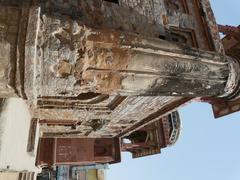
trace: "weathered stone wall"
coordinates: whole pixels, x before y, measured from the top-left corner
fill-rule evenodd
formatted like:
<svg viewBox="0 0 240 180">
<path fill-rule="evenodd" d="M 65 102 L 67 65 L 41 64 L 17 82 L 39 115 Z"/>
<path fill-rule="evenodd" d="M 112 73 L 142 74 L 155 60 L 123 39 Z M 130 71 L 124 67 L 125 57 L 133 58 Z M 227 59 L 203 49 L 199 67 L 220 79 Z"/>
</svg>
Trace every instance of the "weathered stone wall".
<svg viewBox="0 0 240 180">
<path fill-rule="evenodd" d="M 122 1 L 118 4 L 104 1 L 91 0 L 87 1 L 76 1 L 48 0 L 39 2 L 40 8 L 32 10 L 28 32 L 35 32 L 36 39 L 33 38 L 32 33 L 27 33 L 28 48 L 36 47 L 26 55 L 27 64 L 34 65 L 25 68 L 25 73 L 33 77 L 35 81 L 25 84 L 25 88 L 29 93 L 34 92 L 33 97 L 38 98 L 37 109 L 33 116 L 42 119 L 78 120 L 82 123 L 74 128 L 61 126 L 42 126 L 42 130 L 48 133 L 56 133 L 61 136 L 66 131 L 82 136 L 114 136 L 136 123 L 162 109 L 180 98 L 168 97 L 128 97 L 120 101 L 115 107 L 111 108 L 115 98 L 111 96 L 108 100 L 90 103 L 80 99 L 81 93 L 87 93 L 91 91 L 95 93 L 131 95 L 152 95 L 197 96 L 222 94 L 226 84 L 228 64 L 225 58 L 213 53 L 205 54 L 201 51 L 195 51 L 189 47 L 195 47 L 205 50 L 220 51 L 213 46 L 211 34 L 206 27 L 210 21 L 204 21 L 199 1 L 165 1 L 161 0 L 149 1 Z M 172 84 L 165 81 L 161 81 L 158 77 L 168 78 L 168 76 L 173 78 Z M 149 118 L 149 121 L 165 114 L 161 110 L 157 117 Z M 175 42 L 171 44 L 157 39 L 159 38 Z M 189 46 L 177 46 L 178 42 Z M 35 64 L 31 64 L 33 56 Z M 153 91 L 145 91 L 151 87 Z M 189 82 L 194 83 L 189 87 Z M 206 58 L 209 62 L 205 63 Z"/>
<path fill-rule="evenodd" d="M 20 12 L 18 8 L 5 6 L 1 6 L 1 3 L 0 5 L 0 97 L 8 97 L 15 96 L 15 89 L 14 91 L 15 85 L 15 79 L 16 65 L 17 53 L 16 55 L 18 32 L 19 20 Z"/>
<path fill-rule="evenodd" d="M 194 60 L 199 53 L 205 53 L 200 51 L 196 52 L 188 48 L 191 46 L 198 47 L 205 50 L 214 50 L 209 41 L 208 32 L 206 35 L 200 12 L 199 4 L 194 1 L 189 2 L 175 3 L 171 1 L 140 1 L 135 3 L 126 1 L 121 2 L 120 5 L 111 2 L 91 1 L 42 1 L 39 6 L 38 13 L 32 14 L 31 18 L 37 20 L 38 26 L 33 29 L 29 28 L 28 32 L 36 31 L 37 40 L 31 45 L 36 47 L 35 51 L 29 53 L 26 57 L 28 66 L 25 66 L 25 73 L 33 76 L 33 82 L 31 86 L 25 85 L 25 90 L 32 89 L 36 97 L 44 97 L 63 96 L 68 97 L 72 96 L 76 97 L 81 93 L 90 91 L 109 94 L 120 93 L 122 89 L 124 95 L 150 95 L 143 92 L 149 89 L 157 89 L 158 93 L 152 95 L 175 95 L 168 88 L 173 85 L 173 88 L 179 86 L 192 88 L 192 86 L 186 86 L 190 81 L 184 82 L 179 80 L 182 73 L 195 76 L 202 75 L 211 72 L 212 68 L 205 64 L 200 60 L 189 63 L 184 56 L 186 54 L 193 56 L 187 59 Z M 157 85 L 153 85 L 156 80 L 154 76 L 161 76 L 162 74 L 172 76 L 178 75 L 177 80 L 165 87 Z M 221 89 L 219 86 L 213 90 L 209 89 L 207 93 L 202 93 L 196 94 L 188 90 L 182 95 L 191 93 L 198 96 L 222 94 L 214 91 Z M 219 78 L 227 78 L 228 74 L 223 73 L 228 68 L 226 64 L 221 67 L 214 66 L 216 75 L 219 69 Z M 164 38 L 177 43 L 187 44 L 188 46 L 179 46 L 158 40 L 160 38 Z M 210 59 L 215 61 L 226 62 L 223 57 L 216 58 L 217 55 L 209 54 Z M 196 89 L 202 87 L 202 79 L 200 83 L 196 82 Z M 225 82 L 218 81 L 219 85 L 225 87 Z M 139 87 L 139 80 L 146 79 Z M 134 79 L 130 77 L 129 72 L 134 74 Z M 178 57 L 176 63 L 171 57 Z M 145 38 L 146 34 L 155 39 Z M 143 36 L 131 35 L 131 33 L 139 34 Z M 144 74 L 153 73 L 149 76 L 145 77 Z M 160 6 L 164 11 L 155 8 Z M 160 17 L 156 12 L 163 13 Z M 172 51 L 173 54 L 169 55 L 168 51 Z M 35 58 L 33 64 L 31 57 Z M 166 71 L 161 69 L 161 67 L 165 67 Z M 164 81 L 163 85 L 169 83 Z M 176 95 L 182 94 L 177 92 Z M 28 75 L 25 80 L 27 82 Z M 207 86 L 204 82 L 203 86 Z M 209 94 L 210 90 L 213 94 Z M 27 41 L 30 41 L 27 36 Z M 163 50 L 167 52 L 162 53 Z M 103 72 L 96 72 L 104 70 Z"/>
<path fill-rule="evenodd" d="M 217 35 L 212 29 L 215 24 L 213 17 L 211 15 L 208 1 L 192 1 L 188 0 L 176 1 L 157 0 L 151 1 L 120 1 L 119 4 L 99 0 L 79 1 L 74 0 L 66 1 L 59 0 L 55 1 L 50 0 L 36 1 L 34 5 L 30 7 L 30 2 L 27 0 L 20 2 L 15 1 L 1 2 L 2 8 L 2 14 L 1 18 L 2 26 L 2 42 L 7 45 L 2 49 L 7 52 L 2 57 L 3 75 L 4 81 L 2 93 L 10 88 L 23 98 L 34 99 L 39 96 L 66 96 L 68 91 L 71 91 L 70 96 L 77 96 L 81 92 L 87 91 L 92 88 L 93 92 L 95 87 L 88 87 L 88 90 L 84 90 L 81 86 L 81 79 L 83 68 L 87 68 L 82 59 L 86 50 L 86 35 L 95 29 L 99 29 L 103 34 L 112 33 L 109 31 L 103 32 L 107 29 L 111 29 L 117 31 L 139 34 L 145 36 L 179 42 L 206 50 L 214 50 L 219 51 L 219 48 L 213 47 L 214 42 L 218 42 L 216 37 L 212 38 L 212 34 Z M 124 49 L 121 59 L 127 58 L 127 54 Z M 105 47 L 110 43 L 103 39 L 101 43 L 105 43 Z M 209 13 L 201 14 L 203 8 Z M 111 47 L 107 47 L 104 51 L 111 51 Z M 103 53 L 103 49 L 98 49 L 99 53 Z M 204 28 L 208 24 L 210 28 Z M 86 26 L 84 30 L 83 25 Z M 94 33 L 100 33 L 96 31 Z"/>
<path fill-rule="evenodd" d="M 1 2 L 4 10 L 0 20 L 4 24 L 0 26 L 0 47 L 8 53 L 0 53 L 0 84 L 0 96 L 7 97 L 16 94 L 28 100 L 33 117 L 43 120 L 57 120 L 62 121 L 69 120 L 80 121 L 73 126 L 42 126 L 42 130 L 49 133 L 60 133 L 68 132 L 83 136 L 115 136 L 143 120 L 145 122 L 152 121 L 165 114 L 194 97 L 209 96 L 221 96 L 231 93 L 235 87 L 234 83 L 238 77 L 231 77 L 235 69 L 231 66 L 228 58 L 218 53 L 222 51 L 217 32 L 213 30 L 216 25 L 207 0 L 155 0 L 151 1 L 145 0 L 120 0 L 119 4 L 100 0 L 36 0 L 30 5 L 29 0 Z"/>
</svg>

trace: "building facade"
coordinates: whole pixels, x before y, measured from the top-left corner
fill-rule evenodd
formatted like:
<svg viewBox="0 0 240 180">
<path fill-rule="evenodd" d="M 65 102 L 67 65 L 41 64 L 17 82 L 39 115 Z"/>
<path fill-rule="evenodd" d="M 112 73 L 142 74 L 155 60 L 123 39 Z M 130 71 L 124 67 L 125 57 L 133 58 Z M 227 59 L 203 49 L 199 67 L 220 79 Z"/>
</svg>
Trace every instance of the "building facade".
<svg viewBox="0 0 240 180">
<path fill-rule="evenodd" d="M 36 157 L 36 165 L 40 167 L 47 167 L 70 164 L 83 165 L 120 162 L 120 151 L 132 152 L 134 158 L 160 153 L 161 149 L 175 143 L 179 136 L 181 128 L 180 118 L 175 109 L 194 100 L 200 100 L 212 103 L 216 113 L 219 102 L 233 102 L 239 95 L 240 68 L 238 58 L 224 49 L 210 4 L 208 0 L 74 0 L 0 0 L 0 98 L 5 99 L 16 97 L 24 99 L 27 105 L 31 119 L 28 126 L 28 140 L 26 144 L 26 152 L 31 153 Z M 224 110 L 231 105 L 227 104 Z"/>
</svg>

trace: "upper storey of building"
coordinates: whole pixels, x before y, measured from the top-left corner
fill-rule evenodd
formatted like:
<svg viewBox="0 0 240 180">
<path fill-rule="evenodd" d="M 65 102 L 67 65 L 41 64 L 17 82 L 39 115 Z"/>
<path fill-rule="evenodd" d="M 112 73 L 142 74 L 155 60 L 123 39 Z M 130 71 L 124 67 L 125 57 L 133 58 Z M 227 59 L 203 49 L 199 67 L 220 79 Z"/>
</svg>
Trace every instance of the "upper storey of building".
<svg viewBox="0 0 240 180">
<path fill-rule="evenodd" d="M 181 42 L 201 49 L 210 50 L 221 52 L 222 48 L 219 37 L 214 17 L 208 0 L 154 0 L 150 1 L 146 0 L 90 0 L 86 1 L 82 0 L 27 0 L 20 1 L 15 0 L 1 1 L 0 4 L 4 6 L 11 6 L 15 8 L 32 5 L 33 6 L 39 6 L 41 9 L 41 16 L 47 17 L 51 17 L 53 26 L 48 29 L 54 29 L 58 25 L 63 25 L 63 27 L 74 32 L 74 27 L 70 27 L 74 20 L 79 21 L 83 24 L 91 27 L 107 29 L 111 29 L 130 32 L 145 35 L 149 37 L 153 37 Z M 15 11 L 15 19 L 21 15 L 16 12 Z M 69 16 L 68 21 L 63 16 Z M 2 14 L 2 18 L 4 19 L 4 14 Z"/>
<path fill-rule="evenodd" d="M 45 1 L 40 1 L 40 5 L 42 10 L 42 13 L 48 16 L 55 16 L 56 21 L 55 24 L 62 23 L 66 29 L 72 30 L 72 32 L 76 32 L 73 27 L 69 27 L 72 22 L 63 22 L 67 20 L 60 16 L 70 16 L 70 19 L 75 20 L 91 27 L 105 29 L 113 29 L 119 31 L 126 31 L 151 37 L 175 41 L 188 44 L 188 45 L 206 50 L 211 50 L 220 52 L 222 49 L 214 17 L 209 4 L 208 0 L 155 0 L 151 1 L 145 0 L 138 1 L 126 0 L 91 0 L 87 1 L 79 0 L 67 0 L 69 1 L 60 0 L 54 1 L 49 0 Z"/>
<path fill-rule="evenodd" d="M 238 70 L 238 64 L 223 54 L 222 46 L 219 37 L 216 23 L 208 0 L 140 0 L 121 0 L 117 1 L 95 0 L 25 0 L 21 1 L 13 0 L 11 1 L 1 1 L 0 20 L 0 97 L 4 98 L 18 96 L 26 99 L 30 105 L 33 118 L 40 119 L 43 125 L 42 131 L 49 133 L 70 131 L 86 136 L 122 136 L 127 132 L 153 121 L 170 112 L 179 106 L 195 97 L 225 97 L 234 92 L 237 86 L 238 76 L 234 76 Z M 53 128 L 46 125 L 50 120 L 61 125 L 66 121 L 72 120 L 75 125 L 73 129 L 66 127 Z"/>
</svg>

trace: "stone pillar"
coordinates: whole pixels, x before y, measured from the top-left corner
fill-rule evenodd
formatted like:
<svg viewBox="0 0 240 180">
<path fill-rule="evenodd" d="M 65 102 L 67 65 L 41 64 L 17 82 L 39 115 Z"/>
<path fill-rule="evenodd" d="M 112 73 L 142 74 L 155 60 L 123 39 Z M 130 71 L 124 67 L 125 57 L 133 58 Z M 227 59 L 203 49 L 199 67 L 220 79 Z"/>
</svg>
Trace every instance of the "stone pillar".
<svg viewBox="0 0 240 180">
<path fill-rule="evenodd" d="M 239 66 L 238 62 L 231 58 L 217 53 L 198 50 L 182 44 L 168 42 L 164 40 L 143 37 L 131 34 L 120 33 L 112 31 L 92 31 L 92 35 L 88 36 L 86 45 L 87 53 L 83 55 L 84 68 L 82 77 L 84 82 L 91 85 L 97 93 L 111 94 L 151 96 L 178 96 L 201 97 L 215 96 L 216 97 L 224 97 L 233 93 L 237 87 L 239 79 L 238 73 L 239 71 Z"/>
</svg>

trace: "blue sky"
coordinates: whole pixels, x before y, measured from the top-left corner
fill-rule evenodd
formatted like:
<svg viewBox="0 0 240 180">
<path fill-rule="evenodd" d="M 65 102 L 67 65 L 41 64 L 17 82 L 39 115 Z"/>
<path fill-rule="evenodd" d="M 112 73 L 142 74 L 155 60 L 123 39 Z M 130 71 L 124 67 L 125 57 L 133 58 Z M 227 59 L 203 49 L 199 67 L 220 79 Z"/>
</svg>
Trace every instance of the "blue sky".
<svg viewBox="0 0 240 180">
<path fill-rule="evenodd" d="M 180 112 L 183 125 L 183 129 L 182 134 L 178 142 L 173 147 L 167 148 L 162 150 L 162 154 L 138 159 L 132 159 L 130 155 L 125 152 L 122 156 L 122 163 L 110 166 L 110 169 L 107 173 L 107 180 L 189 180 L 240 180 L 240 113 L 236 113 L 216 120 L 214 119 L 210 105 L 202 103 L 193 103 L 180 109 Z M 240 0 L 211 0 L 212 5 L 218 23 L 233 25 L 240 25 L 240 13 L 239 9 L 240 5 Z"/>
</svg>

